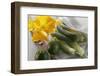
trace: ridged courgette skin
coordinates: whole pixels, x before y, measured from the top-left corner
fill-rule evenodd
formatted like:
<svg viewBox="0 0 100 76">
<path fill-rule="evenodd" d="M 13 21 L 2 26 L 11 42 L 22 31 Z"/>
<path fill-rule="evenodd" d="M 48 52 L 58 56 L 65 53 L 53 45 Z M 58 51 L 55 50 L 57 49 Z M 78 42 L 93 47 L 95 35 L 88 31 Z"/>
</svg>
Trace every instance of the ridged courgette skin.
<svg viewBox="0 0 100 76">
<path fill-rule="evenodd" d="M 58 39 L 66 42 L 67 43 L 73 42 L 72 41 L 70 38 L 63 35 L 57 32 L 51 34 L 52 36 L 57 38 Z"/>
<path fill-rule="evenodd" d="M 77 42 L 79 42 L 79 43 L 87 42 L 88 39 L 87 39 L 87 34 L 83 32 L 77 31 L 78 30 L 72 29 L 65 25 L 62 24 L 61 26 L 63 28 L 62 30 L 59 28 L 59 32 L 62 32 L 63 34 L 66 34 L 66 33 L 64 33 L 65 31 L 63 31 L 63 30 L 66 30 L 70 32 L 69 34 L 73 34 L 76 35 L 76 39 L 75 36 L 73 36 L 71 35 L 72 37 L 69 37 L 72 38 L 73 40 L 76 40 Z M 67 34 L 68 34 L 68 33 Z"/>
<path fill-rule="evenodd" d="M 61 24 L 61 26 L 62 28 L 71 32 L 75 33 L 78 32 L 74 29 L 72 29 L 67 26 L 63 24 Z"/>
<path fill-rule="evenodd" d="M 54 45 L 55 41 L 54 40 L 50 40 L 52 41 L 49 41 L 49 46 L 48 51 L 50 54 L 54 54 L 54 47 L 55 43 Z"/>
<path fill-rule="evenodd" d="M 87 34 L 82 32 L 81 32 L 80 36 L 81 36 L 79 41 L 77 42 L 84 43 L 82 42 L 87 42 L 88 41 Z"/>
<path fill-rule="evenodd" d="M 57 41 L 55 40 L 51 40 L 49 43 L 49 47 L 48 51 L 51 55 L 55 55 L 59 53 L 60 49 L 60 47 Z"/>
<path fill-rule="evenodd" d="M 79 39 L 76 33 L 74 33 L 64 29 L 60 26 L 57 27 L 58 32 L 66 36 L 67 37 L 68 37 L 73 41 L 78 41 Z"/>
<path fill-rule="evenodd" d="M 75 52 L 78 56 L 83 57 L 85 56 L 85 52 L 83 48 L 76 42 L 71 43 L 69 44 L 72 48 L 76 50 Z"/>
<path fill-rule="evenodd" d="M 47 51 L 43 50 L 39 50 L 36 55 L 35 58 L 35 60 L 47 60 L 51 59 L 50 55 Z"/>
<path fill-rule="evenodd" d="M 63 52 L 67 54 L 75 55 L 75 50 L 68 45 L 67 43 L 60 41 L 59 42 L 60 46 Z"/>
</svg>

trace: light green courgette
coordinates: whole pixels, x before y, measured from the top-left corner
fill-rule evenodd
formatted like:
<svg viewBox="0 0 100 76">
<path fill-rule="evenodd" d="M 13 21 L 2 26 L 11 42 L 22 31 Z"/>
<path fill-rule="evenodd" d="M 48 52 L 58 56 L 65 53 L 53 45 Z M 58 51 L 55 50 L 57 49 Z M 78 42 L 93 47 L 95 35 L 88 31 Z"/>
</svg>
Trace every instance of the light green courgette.
<svg viewBox="0 0 100 76">
<path fill-rule="evenodd" d="M 75 55 L 75 50 L 72 48 L 66 43 L 65 42 L 59 41 L 60 45 L 61 48 L 63 52 L 68 54 Z"/>
<path fill-rule="evenodd" d="M 83 48 L 76 42 L 71 43 L 69 44 L 72 48 L 76 50 L 75 52 L 78 56 L 83 57 L 85 56 L 85 52 Z"/>
</svg>

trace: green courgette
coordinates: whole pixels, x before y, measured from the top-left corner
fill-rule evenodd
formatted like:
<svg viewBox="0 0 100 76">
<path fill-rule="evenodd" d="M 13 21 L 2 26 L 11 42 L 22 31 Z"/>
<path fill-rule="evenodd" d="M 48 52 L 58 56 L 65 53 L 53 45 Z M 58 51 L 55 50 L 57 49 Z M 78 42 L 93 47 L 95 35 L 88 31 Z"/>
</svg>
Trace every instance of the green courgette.
<svg viewBox="0 0 100 76">
<path fill-rule="evenodd" d="M 75 50 L 68 45 L 67 43 L 60 41 L 59 42 L 60 46 L 63 52 L 67 54 L 75 55 Z"/>
<path fill-rule="evenodd" d="M 40 49 L 42 50 L 38 50 L 35 57 L 35 60 L 50 60 L 51 58 L 49 53 L 47 52 L 49 51 L 44 50 Z"/>
<path fill-rule="evenodd" d="M 88 40 L 87 36 L 89 35 L 85 34 L 87 33 L 81 32 L 80 36 L 80 40 L 77 42 L 81 43 L 89 41 Z"/>
<path fill-rule="evenodd" d="M 69 44 L 72 48 L 76 50 L 75 52 L 78 56 L 83 57 L 85 56 L 85 52 L 83 48 L 76 42 L 71 43 Z"/>
<path fill-rule="evenodd" d="M 69 38 L 73 38 L 73 40 L 75 39 L 79 43 L 87 42 L 87 34 L 83 32 L 80 32 L 80 31 L 73 29 L 63 24 L 61 26 L 65 30 L 69 31 L 70 32 L 69 34 L 73 34 L 76 35 L 76 39 L 75 38 L 73 38 L 74 36 L 71 35 L 72 37 Z M 67 33 L 68 34 L 68 33 Z"/>
<path fill-rule="evenodd" d="M 76 34 L 77 30 L 71 28 L 63 24 L 61 24 L 61 27 L 66 30 L 72 32 Z"/>
<path fill-rule="evenodd" d="M 73 41 L 79 41 L 79 39 L 76 33 L 71 32 L 64 29 L 60 26 L 57 27 L 58 32 L 62 34 L 67 37 L 68 37 Z"/>
<path fill-rule="evenodd" d="M 54 39 L 50 41 L 49 42 L 49 47 L 48 51 L 51 55 L 55 55 L 59 53 L 60 48 L 58 42 Z"/>
<path fill-rule="evenodd" d="M 63 35 L 63 34 L 56 32 L 51 34 L 53 38 L 54 37 L 55 37 L 60 40 L 64 41 L 68 43 L 73 42 L 70 38 Z"/>
</svg>

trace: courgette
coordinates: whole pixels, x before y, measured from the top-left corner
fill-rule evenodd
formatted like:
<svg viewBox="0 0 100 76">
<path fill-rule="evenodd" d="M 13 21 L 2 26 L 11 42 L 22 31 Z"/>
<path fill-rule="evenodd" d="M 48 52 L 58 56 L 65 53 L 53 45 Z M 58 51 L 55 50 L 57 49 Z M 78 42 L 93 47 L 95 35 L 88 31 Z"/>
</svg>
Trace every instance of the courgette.
<svg viewBox="0 0 100 76">
<path fill-rule="evenodd" d="M 68 45 L 67 43 L 60 41 L 59 42 L 60 46 L 63 52 L 67 54 L 75 55 L 75 50 Z"/>
<path fill-rule="evenodd" d="M 60 48 L 58 43 L 55 39 L 50 41 L 49 42 L 49 47 L 48 51 L 51 55 L 55 55 L 59 53 Z"/>
<path fill-rule="evenodd" d="M 53 36 L 51 37 L 56 37 L 57 39 L 67 42 L 65 43 L 69 43 L 73 41 L 68 37 L 67 37 L 60 33 L 56 32 L 51 34 Z"/>
<path fill-rule="evenodd" d="M 88 41 L 87 34 L 83 32 L 81 32 L 81 35 L 79 36 L 81 36 L 79 41 L 77 42 L 81 43 L 86 42 Z"/>
<path fill-rule="evenodd" d="M 78 41 L 79 39 L 76 33 L 71 32 L 64 29 L 60 26 L 57 27 L 58 32 L 66 36 L 67 37 L 68 37 L 73 41 Z"/>
<path fill-rule="evenodd" d="M 63 24 L 61 26 L 65 30 L 70 32 L 69 34 L 73 34 L 76 35 L 76 39 L 75 38 L 73 38 L 74 36 L 71 37 L 69 38 L 73 38 L 73 41 L 74 39 L 78 42 L 80 43 L 87 42 L 87 34 L 83 32 L 81 32 L 77 30 L 68 27 L 69 27 Z M 68 33 L 67 33 L 68 34 Z"/>
<path fill-rule="evenodd" d="M 42 50 L 38 50 L 37 54 L 36 52 L 35 60 L 50 60 L 51 58 L 49 53 L 47 52 L 49 51 L 44 50 L 40 49 Z"/>
<path fill-rule="evenodd" d="M 61 24 L 61 26 L 62 28 L 71 32 L 76 33 L 77 31 L 76 30 L 69 27 L 63 24 Z"/>
<path fill-rule="evenodd" d="M 85 56 L 85 52 L 83 48 L 76 42 L 71 43 L 69 44 L 72 48 L 76 50 L 75 52 L 78 56 L 83 57 Z"/>
</svg>

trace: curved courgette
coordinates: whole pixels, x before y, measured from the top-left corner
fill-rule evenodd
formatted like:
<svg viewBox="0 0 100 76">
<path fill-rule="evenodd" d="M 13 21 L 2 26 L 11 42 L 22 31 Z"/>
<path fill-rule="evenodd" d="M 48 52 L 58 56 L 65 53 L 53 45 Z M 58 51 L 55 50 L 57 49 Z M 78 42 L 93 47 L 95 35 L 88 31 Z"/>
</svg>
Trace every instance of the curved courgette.
<svg viewBox="0 0 100 76">
<path fill-rule="evenodd" d="M 51 40 L 49 43 L 49 47 L 48 52 L 53 55 L 58 54 L 60 49 L 58 42 L 55 40 Z"/>
<path fill-rule="evenodd" d="M 63 52 L 67 54 L 75 55 L 75 50 L 68 45 L 67 43 L 60 41 L 59 42 L 60 46 Z"/>
<path fill-rule="evenodd" d="M 87 34 L 82 32 L 81 32 L 80 36 L 81 34 L 81 36 L 79 41 L 77 42 L 84 43 L 82 42 L 87 42 L 88 41 Z"/>
<path fill-rule="evenodd" d="M 40 50 L 36 53 L 35 60 L 50 60 L 51 59 L 50 55 L 47 51 L 43 50 Z"/>
<path fill-rule="evenodd" d="M 76 50 L 75 52 L 78 56 L 83 57 L 85 56 L 85 52 L 83 48 L 76 42 L 72 42 L 74 43 L 70 43 L 69 45 Z"/>
<path fill-rule="evenodd" d="M 58 39 L 66 42 L 67 43 L 73 42 L 72 41 L 70 38 L 63 35 L 60 33 L 56 32 L 51 34 L 52 36 L 57 38 Z"/>
<path fill-rule="evenodd" d="M 74 29 L 70 28 L 69 27 L 62 24 L 61 27 L 65 30 L 66 30 L 68 35 L 68 33 L 71 34 L 75 34 L 70 36 L 72 37 L 69 38 L 72 38 L 73 41 L 74 39 L 78 42 L 80 43 L 85 42 L 87 42 L 87 34 L 83 32 L 78 31 Z M 60 30 L 59 26 L 58 29 L 59 27 L 59 32 L 60 32 L 62 32 L 62 29 L 61 31 Z M 63 31 L 63 33 L 63 34 L 67 34 L 65 33 L 64 32 L 66 31 Z M 76 35 L 76 39 L 75 36 L 74 35 Z"/>
<path fill-rule="evenodd" d="M 79 39 L 76 33 L 71 32 L 64 29 L 60 26 L 57 27 L 58 32 L 68 37 L 73 41 L 78 41 Z"/>
<path fill-rule="evenodd" d="M 74 33 L 78 31 L 76 30 L 71 28 L 63 24 L 61 24 L 61 27 L 64 29 Z"/>
</svg>

